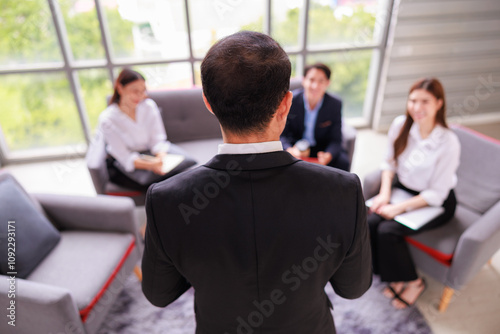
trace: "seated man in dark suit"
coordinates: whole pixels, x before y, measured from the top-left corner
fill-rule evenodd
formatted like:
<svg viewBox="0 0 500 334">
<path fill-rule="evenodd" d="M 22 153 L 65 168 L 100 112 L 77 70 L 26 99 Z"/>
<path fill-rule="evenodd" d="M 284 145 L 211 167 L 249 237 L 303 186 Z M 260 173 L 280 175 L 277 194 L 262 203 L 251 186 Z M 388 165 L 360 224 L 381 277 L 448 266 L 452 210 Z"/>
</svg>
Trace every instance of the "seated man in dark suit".
<svg viewBox="0 0 500 334">
<path fill-rule="evenodd" d="M 240 32 L 222 39 L 209 50 L 200 66 L 205 104 L 220 122 L 224 141 L 219 147 L 219 154 L 203 165 L 151 186 L 146 194 L 147 226 L 142 266 L 143 272 L 142 290 L 152 304 L 163 307 L 173 302 L 192 286 L 195 292 L 196 333 L 217 333 L 330 334 L 335 332 L 330 302 L 323 288 L 329 282 L 337 294 L 345 298 L 359 298 L 371 285 L 371 253 L 364 200 L 359 179 L 356 175 L 297 159 L 282 149 L 279 137 L 285 125 L 292 99 L 289 84 L 291 65 L 286 53 L 271 37 L 257 32 Z"/>
<path fill-rule="evenodd" d="M 295 91 L 291 108 L 286 126 L 280 138 L 285 149 L 297 158 L 317 157 L 318 163 L 349 171 L 350 164 L 347 152 L 342 147 L 342 121 L 341 117 L 342 101 L 338 98 L 326 92 L 330 82 L 331 70 L 321 62 L 305 67 L 302 85 L 305 88 Z"/>
</svg>

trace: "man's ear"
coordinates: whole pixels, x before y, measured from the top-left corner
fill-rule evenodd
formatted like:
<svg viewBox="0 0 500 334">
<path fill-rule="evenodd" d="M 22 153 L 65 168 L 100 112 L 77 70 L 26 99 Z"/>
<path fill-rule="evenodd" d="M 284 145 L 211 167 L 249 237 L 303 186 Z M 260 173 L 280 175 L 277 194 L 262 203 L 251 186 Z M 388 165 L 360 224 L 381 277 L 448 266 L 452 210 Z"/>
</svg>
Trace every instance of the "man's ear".
<svg viewBox="0 0 500 334">
<path fill-rule="evenodd" d="M 278 108 L 277 112 L 280 119 L 286 119 L 290 110 L 293 98 L 293 93 L 289 90 L 285 95 Z"/>
<path fill-rule="evenodd" d="M 212 108 L 203 92 L 202 91 L 202 95 L 204 103 L 206 107 L 209 111 L 210 113 L 214 114 L 212 110 Z"/>
</svg>

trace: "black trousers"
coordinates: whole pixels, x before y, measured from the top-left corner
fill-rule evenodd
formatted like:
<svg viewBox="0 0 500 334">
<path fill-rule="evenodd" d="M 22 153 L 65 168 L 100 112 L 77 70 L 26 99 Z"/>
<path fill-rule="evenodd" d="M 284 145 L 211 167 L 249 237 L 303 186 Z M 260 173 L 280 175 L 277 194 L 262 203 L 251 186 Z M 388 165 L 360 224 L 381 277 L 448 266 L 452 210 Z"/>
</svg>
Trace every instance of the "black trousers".
<svg viewBox="0 0 500 334">
<path fill-rule="evenodd" d="M 151 174 L 151 183 L 145 184 L 141 184 L 132 179 L 123 171 L 116 167 L 115 160 L 112 156 L 108 154 L 106 161 L 106 163 L 110 181 L 118 185 L 134 190 L 142 192 L 146 192 L 151 184 L 154 183 L 159 182 L 170 177 L 174 175 L 175 173 L 168 173 L 164 175 L 159 175 L 155 174 L 151 171 L 147 172 Z M 171 144 L 168 150 L 168 153 L 183 155 L 188 159 L 192 160 L 194 165 L 195 162 L 186 152 L 175 144 Z M 142 151 L 141 154 L 154 155 L 149 151 Z M 180 172 L 182 170 L 176 171 L 176 173 Z M 188 164 L 187 167 L 192 166 Z"/>
<path fill-rule="evenodd" d="M 110 181 L 118 185 L 134 190 L 142 192 L 147 192 L 149 185 L 142 185 L 128 177 L 126 173 L 123 172 L 115 166 L 115 160 L 112 156 L 108 155 L 106 162 L 109 178 Z"/>
<path fill-rule="evenodd" d="M 453 217 L 456 206 L 456 197 L 452 189 L 442 206 L 445 210 L 445 212 L 417 230 L 411 229 L 393 220 L 387 220 L 375 213 L 370 213 L 367 218 L 370 232 L 372 255 L 373 273 L 380 275 L 381 281 L 388 282 L 411 281 L 418 278 L 413 260 L 410 253 L 408 246 L 404 238 L 406 236 L 412 235 L 441 226 L 447 222 Z M 418 192 L 409 189 L 398 183 L 394 185 L 418 196 Z"/>
</svg>

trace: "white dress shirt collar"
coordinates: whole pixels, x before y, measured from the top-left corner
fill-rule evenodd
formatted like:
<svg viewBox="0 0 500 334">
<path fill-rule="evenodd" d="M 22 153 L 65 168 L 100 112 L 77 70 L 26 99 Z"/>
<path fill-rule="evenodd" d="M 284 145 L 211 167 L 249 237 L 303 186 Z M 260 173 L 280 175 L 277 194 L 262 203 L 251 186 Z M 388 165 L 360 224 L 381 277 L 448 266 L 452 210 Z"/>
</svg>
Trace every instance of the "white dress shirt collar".
<svg viewBox="0 0 500 334">
<path fill-rule="evenodd" d="M 234 144 L 226 143 L 218 145 L 218 154 L 246 154 L 265 153 L 278 151 L 282 151 L 283 147 L 281 141 L 270 141 L 268 142 L 251 143 L 239 144 Z"/>
</svg>

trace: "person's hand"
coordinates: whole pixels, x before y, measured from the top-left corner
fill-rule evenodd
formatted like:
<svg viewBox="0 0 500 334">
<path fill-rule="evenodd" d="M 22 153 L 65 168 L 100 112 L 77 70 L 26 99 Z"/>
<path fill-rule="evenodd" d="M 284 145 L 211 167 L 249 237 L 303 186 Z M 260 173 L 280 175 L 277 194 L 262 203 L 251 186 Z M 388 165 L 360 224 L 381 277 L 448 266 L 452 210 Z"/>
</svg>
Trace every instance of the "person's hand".
<svg viewBox="0 0 500 334">
<path fill-rule="evenodd" d="M 406 212 L 398 205 L 390 204 L 386 204 L 379 208 L 376 212 L 379 215 L 386 219 L 390 220 L 394 219 L 394 217 L 404 212 Z"/>
<path fill-rule="evenodd" d="M 332 158 L 332 157 L 331 153 L 327 152 L 320 151 L 317 153 L 318 163 L 322 165 L 327 165 L 331 162 Z"/>
<path fill-rule="evenodd" d="M 377 213 L 377 212 L 381 207 L 386 205 L 389 204 L 390 200 L 390 194 L 388 195 L 380 193 L 373 199 L 373 202 L 370 208 L 371 211 Z"/>
<path fill-rule="evenodd" d="M 302 159 L 300 150 L 298 150 L 298 148 L 294 146 L 292 147 L 288 147 L 286 151 L 290 153 L 293 156 L 299 159 Z"/>
<path fill-rule="evenodd" d="M 156 157 L 161 158 L 159 159 L 163 159 L 167 154 L 167 152 L 160 152 L 156 154 Z"/>
<path fill-rule="evenodd" d="M 151 159 L 150 166 L 152 171 L 156 174 L 160 175 L 164 175 L 165 174 L 162 170 L 163 162 L 161 157 L 156 156 L 154 159 Z"/>
</svg>

